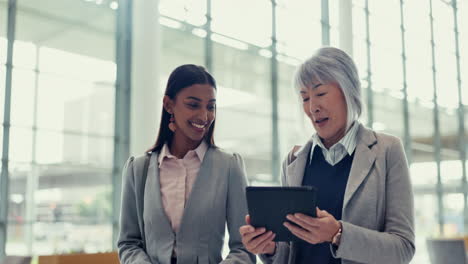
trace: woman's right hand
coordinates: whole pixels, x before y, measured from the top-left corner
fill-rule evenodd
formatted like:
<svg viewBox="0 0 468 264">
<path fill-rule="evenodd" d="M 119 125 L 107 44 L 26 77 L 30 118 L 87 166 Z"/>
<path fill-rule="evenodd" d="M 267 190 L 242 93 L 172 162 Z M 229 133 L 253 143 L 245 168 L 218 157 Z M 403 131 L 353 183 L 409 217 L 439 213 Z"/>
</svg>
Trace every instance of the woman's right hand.
<svg viewBox="0 0 468 264">
<path fill-rule="evenodd" d="M 256 228 L 250 225 L 250 216 L 246 215 L 245 219 L 247 225 L 241 226 L 239 229 L 242 238 L 242 242 L 245 248 L 250 252 L 254 254 L 269 254 L 271 255 L 275 253 L 276 248 L 276 244 L 273 240 L 276 235 L 271 231 L 266 232 L 266 228 Z"/>
</svg>

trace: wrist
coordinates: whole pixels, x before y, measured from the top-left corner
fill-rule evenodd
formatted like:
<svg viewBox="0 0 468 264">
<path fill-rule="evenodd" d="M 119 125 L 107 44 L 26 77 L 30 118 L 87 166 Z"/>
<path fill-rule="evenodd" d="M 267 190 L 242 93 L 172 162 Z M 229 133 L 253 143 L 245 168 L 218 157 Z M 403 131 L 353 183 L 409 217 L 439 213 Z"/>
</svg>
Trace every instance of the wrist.
<svg viewBox="0 0 468 264">
<path fill-rule="evenodd" d="M 341 238 L 342 230 L 342 223 L 338 221 L 338 229 L 332 238 L 331 244 L 332 243 L 334 245 L 339 246 Z"/>
<path fill-rule="evenodd" d="M 271 250 L 268 251 L 270 252 L 266 252 L 266 255 L 272 256 L 273 255 L 276 253 L 276 243 L 275 241 Z"/>
</svg>

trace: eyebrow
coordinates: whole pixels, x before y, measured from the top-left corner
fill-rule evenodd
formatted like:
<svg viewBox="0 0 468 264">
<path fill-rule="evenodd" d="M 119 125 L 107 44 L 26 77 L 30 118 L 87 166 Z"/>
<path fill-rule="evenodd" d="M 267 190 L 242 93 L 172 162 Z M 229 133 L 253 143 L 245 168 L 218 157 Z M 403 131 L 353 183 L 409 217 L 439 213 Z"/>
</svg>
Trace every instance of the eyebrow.
<svg viewBox="0 0 468 264">
<path fill-rule="evenodd" d="M 190 96 L 185 99 L 193 99 L 193 100 L 201 102 L 202 100 L 199 98 L 191 96 Z M 209 102 L 216 102 L 216 99 L 210 99 Z"/>
<path fill-rule="evenodd" d="M 315 85 L 311 88 L 314 89 L 315 89 L 324 84 L 321 83 L 319 83 Z M 299 92 L 302 94 L 306 94 L 306 92 L 302 90 Z"/>
<path fill-rule="evenodd" d="M 319 83 L 315 85 L 311 88 L 314 89 L 315 89 L 324 84 L 321 83 Z"/>
</svg>

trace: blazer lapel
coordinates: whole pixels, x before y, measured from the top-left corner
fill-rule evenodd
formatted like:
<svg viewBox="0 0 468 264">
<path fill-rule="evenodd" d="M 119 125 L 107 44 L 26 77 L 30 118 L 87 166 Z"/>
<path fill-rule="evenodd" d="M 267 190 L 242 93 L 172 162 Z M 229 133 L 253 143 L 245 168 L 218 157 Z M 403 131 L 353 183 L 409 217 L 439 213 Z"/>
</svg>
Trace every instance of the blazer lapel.
<svg viewBox="0 0 468 264">
<path fill-rule="evenodd" d="M 150 234 L 148 234 L 148 239 L 166 240 L 165 239 L 173 240 L 174 234 L 169 219 L 164 210 L 161 197 L 160 178 L 157 158 L 159 153 L 154 153 L 151 158 L 150 163 L 148 169 L 148 173 L 145 186 L 144 195 L 144 210 L 143 214 L 147 216 L 147 220 L 149 220 L 149 223 L 154 231 Z M 171 248 L 169 249 L 168 258 L 172 250 L 172 243 L 170 243 Z"/>
<path fill-rule="evenodd" d="M 373 132 L 362 125 L 360 126 L 357 136 L 358 143 L 357 141 L 356 149 L 354 154 L 354 158 L 345 192 L 343 207 L 343 212 L 346 207 L 348 203 L 351 199 L 353 195 L 367 176 L 374 163 L 376 158 L 375 154 L 371 151 L 371 147 L 376 144 L 377 140 Z"/>
<path fill-rule="evenodd" d="M 305 168 L 307 164 L 308 152 L 309 154 L 312 144 L 310 140 L 306 145 L 305 145 L 297 152 L 297 156 L 296 158 L 292 163 L 287 166 L 286 173 L 287 173 L 286 177 L 288 184 L 288 186 L 301 186 L 304 174 Z"/>
</svg>

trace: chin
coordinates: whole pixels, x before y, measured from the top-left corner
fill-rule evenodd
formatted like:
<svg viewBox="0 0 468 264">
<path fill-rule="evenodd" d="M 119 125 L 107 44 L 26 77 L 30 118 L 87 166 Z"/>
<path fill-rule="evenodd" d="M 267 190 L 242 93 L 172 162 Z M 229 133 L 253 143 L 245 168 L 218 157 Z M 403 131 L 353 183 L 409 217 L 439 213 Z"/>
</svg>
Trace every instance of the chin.
<svg viewBox="0 0 468 264">
<path fill-rule="evenodd" d="M 317 132 L 318 135 L 321 139 L 326 140 L 331 137 L 330 136 L 330 135 L 327 134 L 329 133 L 323 133 Z"/>
<path fill-rule="evenodd" d="M 192 141 L 197 142 L 198 142 L 204 139 L 205 135 L 201 135 L 203 136 L 193 136 L 189 137 Z"/>
</svg>

